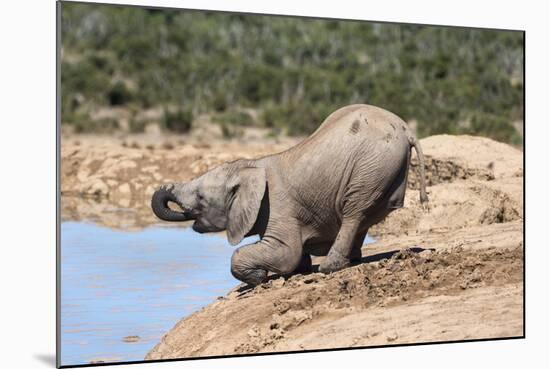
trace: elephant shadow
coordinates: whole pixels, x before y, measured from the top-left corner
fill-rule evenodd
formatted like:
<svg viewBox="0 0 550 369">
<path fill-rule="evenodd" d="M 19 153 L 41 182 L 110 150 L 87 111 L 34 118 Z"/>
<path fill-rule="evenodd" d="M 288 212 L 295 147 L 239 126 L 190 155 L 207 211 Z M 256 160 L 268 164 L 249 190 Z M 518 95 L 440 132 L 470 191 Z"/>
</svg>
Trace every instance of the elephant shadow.
<svg viewBox="0 0 550 369">
<path fill-rule="evenodd" d="M 390 259 L 394 255 L 403 250 L 404 249 L 398 249 L 366 256 L 364 256 L 358 261 L 352 262 L 350 266 L 355 266 L 368 263 L 378 262 L 385 259 Z M 251 291 L 255 287 L 243 283 L 242 285 L 235 289 L 239 297 L 243 296 L 247 294 L 247 292 Z M 433 248 L 412 247 L 405 249 L 414 253 L 420 253 L 424 251 L 434 251 L 436 250 Z M 286 279 L 298 274 L 304 275 L 311 274 L 319 272 L 319 266 L 320 265 L 316 264 L 312 266 L 312 270 L 308 273 L 297 273 L 286 276 L 283 276 Z M 268 276 L 264 283 L 268 283 L 269 281 L 278 279 L 282 276 L 277 274 L 273 274 Z"/>
<path fill-rule="evenodd" d="M 363 256 L 360 261 L 353 262 L 351 266 L 367 263 L 376 262 L 380 261 L 384 259 L 388 259 L 399 252 L 405 250 L 405 249 L 399 249 L 380 253 L 367 256 Z M 406 249 L 406 250 L 410 251 L 414 253 L 420 253 L 424 251 L 436 251 L 432 248 L 412 247 Z"/>
<path fill-rule="evenodd" d="M 378 262 L 385 259 L 390 259 L 394 255 L 401 251 L 406 250 L 404 249 L 397 249 L 389 251 L 366 256 L 363 256 L 360 260 L 352 262 L 349 266 L 355 266 L 368 263 Z M 435 249 L 433 248 L 413 247 L 405 249 L 409 251 L 415 253 L 420 253 L 424 251 L 435 251 Z M 312 272 L 310 273 L 315 273 L 319 272 L 319 265 L 312 265 Z"/>
</svg>

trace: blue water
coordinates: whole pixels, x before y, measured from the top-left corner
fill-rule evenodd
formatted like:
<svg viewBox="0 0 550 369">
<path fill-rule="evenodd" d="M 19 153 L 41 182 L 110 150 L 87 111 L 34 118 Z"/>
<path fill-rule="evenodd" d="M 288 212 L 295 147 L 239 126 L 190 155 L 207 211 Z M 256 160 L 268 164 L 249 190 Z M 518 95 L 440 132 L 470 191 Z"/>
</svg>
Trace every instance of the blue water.
<svg viewBox="0 0 550 369">
<path fill-rule="evenodd" d="M 115 230 L 84 222 L 63 222 L 61 226 L 61 357 L 62 365 L 84 364 L 99 360 L 107 362 L 142 360 L 146 354 L 179 319 L 201 308 L 240 283 L 230 275 L 230 257 L 234 250 L 221 235 L 200 235 L 189 229 L 152 227 L 139 231 Z M 125 336 L 140 336 L 139 342 L 129 343 L 122 341 Z M 253 238 L 242 243 L 254 242 Z"/>
</svg>

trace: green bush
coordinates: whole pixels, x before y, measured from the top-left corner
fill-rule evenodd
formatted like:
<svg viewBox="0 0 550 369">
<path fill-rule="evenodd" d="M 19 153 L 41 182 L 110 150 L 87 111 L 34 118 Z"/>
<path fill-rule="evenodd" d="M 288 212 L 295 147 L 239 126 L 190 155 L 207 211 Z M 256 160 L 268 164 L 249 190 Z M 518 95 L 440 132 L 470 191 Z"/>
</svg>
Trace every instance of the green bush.
<svg viewBox="0 0 550 369">
<path fill-rule="evenodd" d="M 167 130 L 179 133 L 185 133 L 189 132 L 192 126 L 193 118 L 193 112 L 189 109 L 179 109 L 174 112 L 165 109 L 164 112 L 164 121 L 163 119 L 164 126 Z"/>
<path fill-rule="evenodd" d="M 97 120 L 93 120 L 89 119 L 87 115 L 77 115 L 72 122 L 76 133 L 111 133 L 120 128 L 117 120 L 112 118 L 106 118 Z"/>
<path fill-rule="evenodd" d="M 217 92 L 213 99 L 212 106 L 215 112 L 223 112 L 227 109 L 228 105 L 226 97 L 223 93 L 219 92 Z"/>
<path fill-rule="evenodd" d="M 63 122 L 75 112 L 84 114 L 98 107 L 111 105 L 139 109 L 162 106 L 173 106 L 185 101 L 187 110 L 167 114 L 164 128 L 180 132 L 189 131 L 194 113 L 228 114 L 233 106 L 252 108 L 262 113 L 262 119 L 267 127 L 274 127 L 296 134 L 310 134 L 331 111 L 350 103 L 367 103 L 380 106 L 392 111 L 406 120 L 417 120 L 419 136 L 441 133 L 468 133 L 486 135 L 508 142 L 518 142 L 517 134 L 510 122 L 523 120 L 523 36 L 522 32 L 282 17 L 185 10 L 150 10 L 145 8 L 76 3 L 62 3 L 63 54 L 61 64 Z M 220 118 L 233 125 L 231 116 Z M 459 126 L 459 122 L 471 122 L 469 127 Z"/>
<path fill-rule="evenodd" d="M 242 136 L 244 132 L 243 128 L 239 126 L 230 124 L 226 122 L 222 122 L 224 123 L 221 123 L 222 134 L 224 138 L 229 139 Z"/>
<path fill-rule="evenodd" d="M 146 121 L 144 120 L 138 120 L 132 117 L 129 121 L 129 131 L 132 133 L 143 133 L 145 130 L 146 125 Z"/>
<path fill-rule="evenodd" d="M 228 111 L 224 113 L 215 115 L 213 118 L 214 121 L 218 123 L 230 125 L 251 126 L 255 123 L 252 116 L 248 113 L 244 111 L 239 111 L 231 110 L 233 111 Z"/>
<path fill-rule="evenodd" d="M 478 134 L 492 138 L 499 141 L 507 141 L 517 145 L 522 144 L 522 138 L 512 125 L 512 123 L 497 115 L 480 113 L 473 116 L 471 123 L 471 127 L 467 133 Z"/>
<path fill-rule="evenodd" d="M 107 97 L 110 105 L 113 106 L 124 105 L 128 103 L 132 100 L 132 94 L 125 85 L 125 84 L 119 81 L 114 84 L 109 90 L 107 94 Z"/>
<path fill-rule="evenodd" d="M 262 116 L 266 127 L 273 128 L 285 128 L 290 135 L 299 135 L 305 132 L 312 132 L 319 126 L 330 113 L 337 109 L 337 107 L 328 105 L 320 104 L 313 105 L 307 104 L 301 104 L 299 105 L 273 106 L 265 109 Z"/>
</svg>

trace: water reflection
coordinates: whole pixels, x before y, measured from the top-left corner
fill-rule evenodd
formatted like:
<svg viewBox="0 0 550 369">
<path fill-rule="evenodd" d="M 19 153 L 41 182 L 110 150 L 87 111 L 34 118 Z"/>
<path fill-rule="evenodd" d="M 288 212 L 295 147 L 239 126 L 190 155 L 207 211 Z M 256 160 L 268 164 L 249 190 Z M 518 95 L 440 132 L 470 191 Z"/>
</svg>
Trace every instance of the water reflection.
<svg viewBox="0 0 550 369">
<path fill-rule="evenodd" d="M 182 317 L 199 309 L 238 284 L 229 271 L 231 253 L 235 250 L 219 235 L 200 235 L 189 229 L 155 226 L 136 231 L 116 230 L 85 222 L 68 221 L 61 224 L 61 304 L 61 336 L 62 342 L 61 359 L 63 365 L 84 364 L 93 361 L 123 361 L 142 360 L 149 349 Z M 138 341 L 130 343 L 122 341 L 126 336 L 139 336 Z M 254 242 L 254 237 L 243 242 Z"/>
<path fill-rule="evenodd" d="M 90 197 L 86 198 L 71 196 L 61 196 L 61 211 L 62 221 L 77 221 L 86 220 L 105 227 L 128 230 L 139 230 L 149 226 L 159 224 L 159 219 L 153 215 L 150 205 L 151 197 L 140 197 L 129 199 L 123 199 L 115 200 L 103 198 Z M 181 223 L 177 227 L 187 227 L 191 223 Z"/>
</svg>

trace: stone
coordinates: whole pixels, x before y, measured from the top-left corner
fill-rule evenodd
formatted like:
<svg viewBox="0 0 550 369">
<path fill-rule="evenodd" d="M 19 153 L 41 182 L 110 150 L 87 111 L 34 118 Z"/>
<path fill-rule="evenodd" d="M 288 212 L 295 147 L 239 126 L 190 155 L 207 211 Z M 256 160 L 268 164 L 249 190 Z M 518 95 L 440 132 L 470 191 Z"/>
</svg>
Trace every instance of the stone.
<svg viewBox="0 0 550 369">
<path fill-rule="evenodd" d="M 106 183 L 100 179 L 95 179 L 87 186 L 87 190 L 85 192 L 89 194 L 98 195 L 106 195 L 109 193 L 109 189 Z"/>
<path fill-rule="evenodd" d="M 134 335 L 130 336 L 127 336 L 123 338 L 123 341 L 127 343 L 131 343 L 138 342 L 140 340 L 140 336 Z"/>
<path fill-rule="evenodd" d="M 118 190 L 120 193 L 121 194 L 127 195 L 131 193 L 131 189 L 128 183 L 125 183 L 120 186 L 119 186 Z"/>
<path fill-rule="evenodd" d="M 88 169 L 86 168 L 82 168 L 82 169 L 78 171 L 77 175 L 77 179 L 81 182 L 85 182 L 87 180 L 90 173 Z"/>
</svg>

